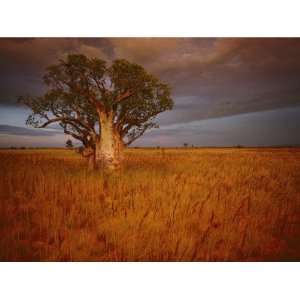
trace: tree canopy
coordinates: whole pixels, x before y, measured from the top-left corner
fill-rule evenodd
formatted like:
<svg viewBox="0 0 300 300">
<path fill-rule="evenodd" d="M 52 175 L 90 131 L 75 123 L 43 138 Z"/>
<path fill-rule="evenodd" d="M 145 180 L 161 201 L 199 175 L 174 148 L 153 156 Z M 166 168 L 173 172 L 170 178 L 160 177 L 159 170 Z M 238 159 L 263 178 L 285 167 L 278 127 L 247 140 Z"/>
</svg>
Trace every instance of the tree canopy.
<svg viewBox="0 0 300 300">
<path fill-rule="evenodd" d="M 97 58 L 91 58 L 78 54 L 71 54 L 64 60 L 60 60 L 58 64 L 49 66 L 43 80 L 47 87 L 47 91 L 42 97 L 22 97 L 21 101 L 32 109 L 32 114 L 27 118 L 27 123 L 35 127 L 45 127 L 57 121 L 63 128 L 65 132 L 82 141 L 88 137 L 95 138 L 100 136 L 101 128 L 96 129 L 97 117 L 97 109 L 105 112 L 112 111 L 114 125 L 125 144 L 129 145 L 147 130 L 156 126 L 154 119 L 158 113 L 172 108 L 173 104 L 170 94 L 170 88 L 148 72 L 141 66 L 122 59 L 116 60 L 108 67 L 105 61 Z"/>
</svg>

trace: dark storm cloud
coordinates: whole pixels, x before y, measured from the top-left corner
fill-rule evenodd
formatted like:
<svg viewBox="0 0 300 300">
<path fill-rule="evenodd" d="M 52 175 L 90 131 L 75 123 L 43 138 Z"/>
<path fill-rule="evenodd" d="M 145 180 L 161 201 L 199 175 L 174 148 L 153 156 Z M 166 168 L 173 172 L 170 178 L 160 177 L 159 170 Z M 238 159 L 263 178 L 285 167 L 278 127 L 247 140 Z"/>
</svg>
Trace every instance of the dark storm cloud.
<svg viewBox="0 0 300 300">
<path fill-rule="evenodd" d="M 83 53 L 89 56 L 108 57 L 112 52 L 107 45 L 106 40 L 99 39 L 95 40 L 91 39 L 50 39 L 46 38 L 28 39 L 16 39 L 0 39 L 0 103 L 15 103 L 18 96 L 26 94 L 39 94 L 43 92 L 43 86 L 42 77 L 46 67 L 50 64 L 57 62 L 57 60 L 64 57 L 69 53 Z"/>
<path fill-rule="evenodd" d="M 6 124 L 0 124 L 0 135 L 3 134 L 9 135 L 26 136 L 54 136 L 61 133 L 62 132 L 56 131 L 51 131 L 40 129 L 32 129 L 16 126 L 4 125 Z"/>
<path fill-rule="evenodd" d="M 109 38 L 51 39 L 42 39 L 0 39 L 0 103 L 15 103 L 17 96 L 25 94 L 39 94 L 44 90 L 41 78 L 46 66 L 55 62 L 69 53 L 83 53 L 89 56 L 97 56 L 109 61 L 115 58 L 125 58 L 142 65 L 171 85 L 175 102 L 175 109 L 159 118 L 163 124 L 191 121 L 298 105 L 300 104 L 300 39 L 239 39 L 165 38 L 161 39 L 139 38 Z"/>
</svg>

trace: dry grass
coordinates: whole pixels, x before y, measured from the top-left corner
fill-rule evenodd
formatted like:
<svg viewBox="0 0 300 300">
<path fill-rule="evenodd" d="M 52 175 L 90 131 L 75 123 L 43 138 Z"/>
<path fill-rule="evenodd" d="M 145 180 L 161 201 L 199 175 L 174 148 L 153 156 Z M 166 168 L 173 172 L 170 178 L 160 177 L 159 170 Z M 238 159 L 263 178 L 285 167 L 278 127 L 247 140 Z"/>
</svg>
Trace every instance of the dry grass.
<svg viewBox="0 0 300 300">
<path fill-rule="evenodd" d="M 101 174 L 91 174 L 86 171 L 81 157 L 72 151 L 56 150 L 0 150 L 0 260 L 5 261 L 133 261 L 246 261 L 300 260 L 300 151 L 295 149 L 182 149 L 150 150 L 132 149 L 126 151 L 126 162 L 121 174 L 108 177 Z"/>
</svg>

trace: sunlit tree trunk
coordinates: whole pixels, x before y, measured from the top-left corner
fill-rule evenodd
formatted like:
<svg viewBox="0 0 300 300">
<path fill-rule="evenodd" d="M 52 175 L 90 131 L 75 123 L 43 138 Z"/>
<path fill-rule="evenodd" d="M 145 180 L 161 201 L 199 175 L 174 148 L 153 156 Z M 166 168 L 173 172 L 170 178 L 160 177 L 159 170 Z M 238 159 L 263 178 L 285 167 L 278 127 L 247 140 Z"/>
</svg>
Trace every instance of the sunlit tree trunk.
<svg viewBox="0 0 300 300">
<path fill-rule="evenodd" d="M 107 113 L 99 112 L 99 116 L 101 132 L 101 138 L 97 141 L 96 146 L 96 163 L 98 167 L 108 170 L 116 170 L 120 168 L 123 157 L 123 143 L 119 133 L 115 130 L 113 120 L 113 113 L 111 112 Z"/>
</svg>

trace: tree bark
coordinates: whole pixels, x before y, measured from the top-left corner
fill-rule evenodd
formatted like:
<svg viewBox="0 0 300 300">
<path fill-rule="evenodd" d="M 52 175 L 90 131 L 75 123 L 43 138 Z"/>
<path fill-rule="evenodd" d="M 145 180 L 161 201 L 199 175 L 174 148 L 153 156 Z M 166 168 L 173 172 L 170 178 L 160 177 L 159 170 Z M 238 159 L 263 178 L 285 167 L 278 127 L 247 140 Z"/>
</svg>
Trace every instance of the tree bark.
<svg viewBox="0 0 300 300">
<path fill-rule="evenodd" d="M 114 128 L 113 117 L 113 112 L 106 113 L 102 112 L 98 112 L 100 122 L 101 138 L 97 141 L 96 146 L 96 165 L 104 170 L 108 170 L 112 171 L 120 169 L 123 158 L 123 142 L 118 131 Z"/>
</svg>

